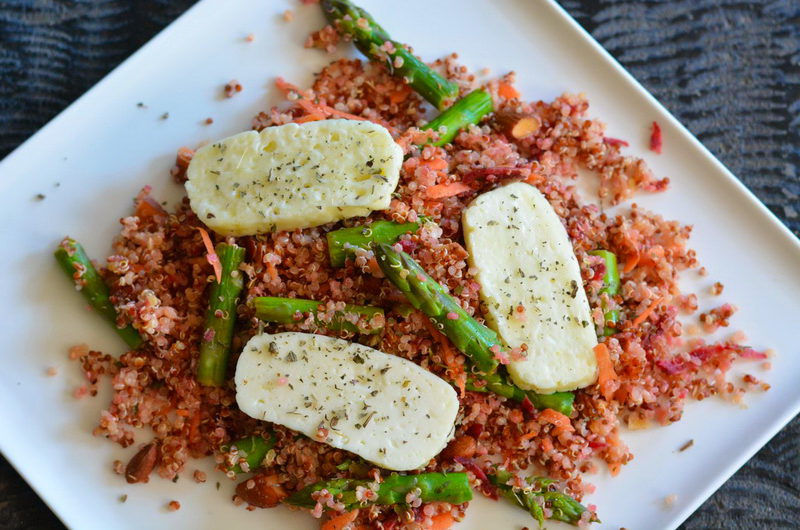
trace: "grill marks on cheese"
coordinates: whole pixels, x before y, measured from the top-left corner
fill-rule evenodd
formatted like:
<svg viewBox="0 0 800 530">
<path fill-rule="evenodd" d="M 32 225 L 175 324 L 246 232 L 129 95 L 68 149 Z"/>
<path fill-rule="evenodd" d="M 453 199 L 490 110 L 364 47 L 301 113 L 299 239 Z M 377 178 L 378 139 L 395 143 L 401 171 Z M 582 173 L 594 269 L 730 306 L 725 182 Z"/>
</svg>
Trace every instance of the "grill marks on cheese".
<svg viewBox="0 0 800 530">
<path fill-rule="evenodd" d="M 489 323 L 510 348 L 527 344 L 527 358 L 508 364 L 509 374 L 518 386 L 544 393 L 577 389 L 592 384 L 596 379 L 597 367 L 593 349 L 597 339 L 577 260 L 565 229 L 546 198 L 533 186 L 523 183 L 516 183 L 493 190 L 478 197 L 463 213 L 463 228 L 471 263 L 478 271 L 477 278 L 481 286 L 481 298 Z"/>
<path fill-rule="evenodd" d="M 237 403 L 242 411 L 254 418 L 280 424 L 335 447 L 350 451 L 386 469 L 407 470 L 420 468 L 443 449 L 451 435 L 459 405 L 455 391 L 448 383 L 410 361 L 355 343 L 332 337 L 295 332 L 257 335 L 248 342 L 238 361 L 235 377 Z"/>
<path fill-rule="evenodd" d="M 259 132 L 253 131 L 244 132 L 203 147 L 196 152 L 187 170 L 186 190 L 193 210 L 204 223 L 219 234 L 237 236 L 311 227 L 388 208 L 392 193 L 397 185 L 403 152 L 385 128 L 372 122 L 338 119 L 270 127 Z"/>
</svg>

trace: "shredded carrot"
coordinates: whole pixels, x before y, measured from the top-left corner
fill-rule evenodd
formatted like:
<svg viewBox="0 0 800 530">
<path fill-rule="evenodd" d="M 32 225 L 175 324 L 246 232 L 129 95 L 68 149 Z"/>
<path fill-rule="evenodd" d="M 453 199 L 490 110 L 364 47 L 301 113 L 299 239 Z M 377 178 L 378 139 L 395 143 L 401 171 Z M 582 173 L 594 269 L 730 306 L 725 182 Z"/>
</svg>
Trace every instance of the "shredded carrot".
<svg viewBox="0 0 800 530">
<path fill-rule="evenodd" d="M 420 161 L 420 165 L 425 166 L 429 168 L 434 171 L 442 171 L 447 169 L 448 165 L 447 161 L 441 158 L 435 158 L 431 159 L 425 160 Z"/>
<path fill-rule="evenodd" d="M 498 95 L 506 99 L 519 99 L 521 95 L 511 84 L 507 83 L 499 83 L 498 90 Z"/>
<path fill-rule="evenodd" d="M 377 277 L 384 277 L 383 273 L 375 257 L 371 257 L 367 264 L 371 273 Z"/>
<path fill-rule="evenodd" d="M 343 513 L 332 517 L 322 524 L 321 530 L 342 530 L 355 521 L 359 513 L 359 509 L 356 509 L 349 512 Z"/>
<path fill-rule="evenodd" d="M 402 88 L 390 93 L 389 100 L 390 98 L 390 103 L 395 104 L 401 103 L 407 99 L 411 92 L 411 89 L 409 85 L 404 85 Z"/>
<path fill-rule="evenodd" d="M 529 432 L 524 434 L 518 439 L 521 441 L 525 441 L 535 437 L 535 436 L 539 433 L 535 431 L 531 431 Z"/>
<path fill-rule="evenodd" d="M 451 513 L 447 512 L 436 515 L 431 518 L 433 524 L 427 528 L 430 530 L 447 530 L 451 528 L 454 524 L 454 519 Z"/>
<path fill-rule="evenodd" d="M 423 322 L 434 340 L 438 342 L 442 351 L 442 356 L 446 366 L 453 376 L 461 397 L 465 397 L 466 375 L 463 369 L 463 365 L 456 363 L 456 354 L 452 348 L 448 338 L 442 332 L 437 329 L 427 317 L 423 317 Z"/>
<path fill-rule="evenodd" d="M 222 267 L 218 255 L 216 254 L 214 246 L 208 233 L 206 230 L 200 227 L 196 227 L 200 233 L 207 253 L 206 256 L 208 263 L 212 265 L 217 282 L 221 284 L 222 276 Z"/>
<path fill-rule="evenodd" d="M 637 249 L 634 254 L 628 256 L 623 267 L 623 273 L 628 273 L 632 271 L 640 261 L 640 253 Z"/>
<path fill-rule="evenodd" d="M 293 120 L 293 124 L 294 123 L 300 124 L 309 122 L 322 120 L 326 117 L 320 113 L 312 113 L 300 117 Z"/>
<path fill-rule="evenodd" d="M 333 107 L 320 103 L 315 103 L 305 99 L 299 99 L 296 102 L 299 107 L 309 114 L 321 114 L 324 116 L 332 116 L 345 119 L 364 121 L 371 121 L 384 127 L 392 134 L 397 135 L 398 131 L 383 120 L 373 120 L 338 110 Z"/>
<path fill-rule="evenodd" d="M 632 327 L 637 327 L 647 320 L 647 319 L 663 301 L 665 297 L 661 296 L 652 303 L 639 315 L 634 319 L 632 323 Z"/>
<path fill-rule="evenodd" d="M 176 415 L 184 417 L 188 417 L 190 414 L 191 413 L 187 410 L 183 409 L 179 409 L 177 410 L 176 411 Z"/>
<path fill-rule="evenodd" d="M 141 219 L 145 219 L 157 216 L 166 216 L 167 213 L 160 204 L 151 197 L 145 197 L 136 204 L 135 215 Z"/>
<path fill-rule="evenodd" d="M 277 269 L 273 263 L 268 261 L 266 265 L 267 266 L 267 270 L 271 280 L 276 282 L 279 278 L 279 277 Z"/>
<path fill-rule="evenodd" d="M 611 361 L 607 345 L 603 342 L 594 347 L 594 352 L 596 357 L 599 370 L 598 382 L 602 395 L 609 401 L 613 395 L 612 388 L 607 384 L 618 378 Z"/>
<path fill-rule="evenodd" d="M 287 95 L 291 92 L 296 92 L 294 93 L 300 94 L 300 89 L 295 85 L 286 81 L 285 79 L 279 76 L 275 81 L 275 86 Z"/>
<path fill-rule="evenodd" d="M 450 183 L 440 184 L 429 187 L 426 191 L 427 197 L 431 199 L 441 199 L 458 195 L 472 190 L 472 188 L 462 182 L 452 182 Z"/>
<path fill-rule="evenodd" d="M 552 424 L 561 430 L 570 432 L 574 431 L 574 427 L 571 424 L 569 417 L 557 411 L 548 408 L 540 411 L 539 416 L 542 419 Z"/>
</svg>

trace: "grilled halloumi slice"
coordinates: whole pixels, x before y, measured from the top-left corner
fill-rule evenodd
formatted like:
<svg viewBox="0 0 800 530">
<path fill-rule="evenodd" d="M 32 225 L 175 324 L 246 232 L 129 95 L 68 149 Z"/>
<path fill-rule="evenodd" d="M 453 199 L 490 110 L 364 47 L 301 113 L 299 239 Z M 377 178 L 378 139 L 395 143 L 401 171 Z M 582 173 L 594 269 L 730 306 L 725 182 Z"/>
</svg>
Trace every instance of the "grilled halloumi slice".
<svg viewBox="0 0 800 530">
<path fill-rule="evenodd" d="M 565 229 L 547 199 L 534 187 L 525 183 L 514 183 L 480 195 L 463 213 L 463 228 L 471 264 L 475 269 L 487 320 L 509 347 L 527 346 L 527 358 L 510 362 L 508 369 L 513 381 L 522 388 L 543 393 L 571 390 L 595 383 L 598 370 L 593 348 L 598 343 L 577 259 Z"/>
<path fill-rule="evenodd" d="M 247 343 L 238 361 L 235 377 L 237 403 L 242 411 L 254 418 L 280 424 L 332 446 L 352 452 L 381 467 L 393 470 L 413 470 L 425 465 L 444 448 L 452 434 L 459 405 L 455 391 L 447 382 L 410 361 L 355 343 L 332 337 L 296 332 L 257 335 Z"/>
<path fill-rule="evenodd" d="M 375 210 L 388 209 L 392 194 L 397 185 L 403 156 L 402 151 L 385 128 L 368 121 L 336 119 L 269 127 L 260 132 L 247 131 L 199 148 L 188 166 L 186 188 L 192 209 L 207 226 L 223 235 L 240 236 L 315 226 L 350 217 L 365 216 Z"/>
</svg>

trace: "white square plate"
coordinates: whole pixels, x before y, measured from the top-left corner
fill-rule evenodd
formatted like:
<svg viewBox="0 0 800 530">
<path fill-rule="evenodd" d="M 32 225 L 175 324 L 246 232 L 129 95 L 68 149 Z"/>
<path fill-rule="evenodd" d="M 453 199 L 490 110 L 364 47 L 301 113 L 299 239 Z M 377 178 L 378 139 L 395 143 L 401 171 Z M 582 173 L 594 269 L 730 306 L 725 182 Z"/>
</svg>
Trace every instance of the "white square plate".
<svg viewBox="0 0 800 530">
<path fill-rule="evenodd" d="M 131 199 L 144 184 L 154 184 L 156 197 L 177 197 L 180 189 L 167 176 L 177 148 L 249 129 L 251 116 L 279 101 L 271 83 L 278 74 L 304 87 L 330 56 L 301 47 L 308 32 L 323 25 L 318 6 L 302 6 L 295 0 L 202 0 L 0 164 L 0 249 L 0 289 L 5 301 L 0 327 L 4 343 L 0 353 L 0 449 L 67 525 L 76 528 L 315 528 L 316 522 L 305 514 L 282 508 L 249 512 L 230 503 L 233 484 L 223 478 L 218 492 L 213 479 L 199 486 L 189 477 L 196 464 L 210 472 L 210 463 L 191 463 L 177 484 L 155 478 L 147 485 L 129 485 L 110 471 L 112 461 L 132 454 L 91 434 L 105 398 L 75 400 L 70 393 L 82 381 L 77 367 L 66 358 L 67 346 L 83 342 L 116 355 L 122 350 L 118 338 L 80 304 L 50 254 L 65 233 L 82 240 L 92 256 L 104 257 L 118 228 L 116 220 L 130 210 Z M 513 0 L 455 0 L 392 2 L 360 0 L 397 39 L 409 43 L 427 60 L 455 51 L 473 69 L 489 66 L 495 74 L 516 69 L 522 94 L 529 99 L 549 99 L 565 91 L 586 92 L 592 105 L 590 113 L 608 122 L 610 135 L 632 140 L 631 153 L 644 155 L 657 175 L 673 179 L 669 192 L 637 197 L 636 202 L 695 227 L 692 243 L 711 276 L 693 284 L 704 292 L 715 279 L 726 284 L 724 299 L 741 306 L 732 329 L 746 329 L 754 348 L 775 348 L 774 369 L 765 376 L 773 390 L 746 398 L 750 408 L 742 409 L 715 399 L 689 405 L 683 420 L 673 426 L 623 434 L 637 458 L 617 477 L 591 476 L 598 492 L 585 500 L 598 506 L 603 528 L 668 528 L 676 526 L 800 410 L 800 358 L 793 324 L 800 313 L 800 247 L 796 238 L 554 2 Z M 460 529 L 536 526 L 526 513 L 507 504 L 478 499 Z M 646 151 L 649 124 L 655 119 L 663 126 L 665 151 L 660 157 Z M 229 101 L 221 96 L 221 86 L 235 77 L 245 90 Z M 169 514 L 165 507 L 172 498 L 181 501 L 182 510 Z M 288 24 L 280 17 L 285 9 L 294 9 L 296 19 Z M 678 495 L 675 505 L 666 508 L 662 499 L 673 492 Z M 690 438 L 696 442 L 690 451 L 676 452 Z M 44 376 L 50 365 L 59 369 L 57 377 Z M 215 118 L 212 126 L 201 124 L 207 116 Z M 251 44 L 243 38 L 251 32 L 256 38 Z M 756 364 L 746 368 L 760 375 Z"/>
</svg>

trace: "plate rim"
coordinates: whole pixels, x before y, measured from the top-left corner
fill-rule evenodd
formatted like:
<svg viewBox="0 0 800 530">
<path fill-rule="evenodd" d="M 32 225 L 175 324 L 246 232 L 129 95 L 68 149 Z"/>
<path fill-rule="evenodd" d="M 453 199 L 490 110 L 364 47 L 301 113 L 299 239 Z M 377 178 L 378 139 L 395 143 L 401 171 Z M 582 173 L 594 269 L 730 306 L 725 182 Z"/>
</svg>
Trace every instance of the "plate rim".
<svg viewBox="0 0 800 530">
<path fill-rule="evenodd" d="M 605 62 L 624 83 L 641 95 L 666 118 L 675 129 L 679 133 L 698 149 L 704 160 L 710 161 L 737 193 L 740 199 L 744 199 L 770 222 L 772 229 L 780 233 L 785 243 L 800 255 L 800 239 L 691 132 L 612 55 L 555 0 L 538 0 L 542 7 L 550 10 L 555 16 L 569 25 Z M 136 65 L 153 48 L 157 48 L 177 30 L 221 0 L 199 0 L 150 39 L 7 155 L 0 162 L 0 190 L 14 179 L 4 177 L 5 170 L 22 158 L 59 124 L 91 103 L 95 93 Z M 676 510 L 670 520 L 670 528 L 676 528 L 692 514 L 800 412 L 800 393 L 784 413 L 774 417 L 760 435 L 751 439 L 721 472 L 717 473 L 713 480 L 681 510 Z M 38 479 L 34 474 L 25 472 L 24 458 L 15 458 L 6 437 L 0 431 L 0 451 L 12 467 L 35 492 L 61 522 L 68 527 L 75 522 L 70 509 L 58 510 L 61 500 L 43 495 L 43 479 Z"/>
</svg>

